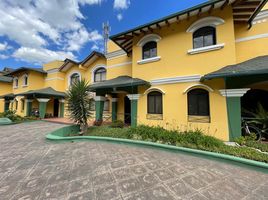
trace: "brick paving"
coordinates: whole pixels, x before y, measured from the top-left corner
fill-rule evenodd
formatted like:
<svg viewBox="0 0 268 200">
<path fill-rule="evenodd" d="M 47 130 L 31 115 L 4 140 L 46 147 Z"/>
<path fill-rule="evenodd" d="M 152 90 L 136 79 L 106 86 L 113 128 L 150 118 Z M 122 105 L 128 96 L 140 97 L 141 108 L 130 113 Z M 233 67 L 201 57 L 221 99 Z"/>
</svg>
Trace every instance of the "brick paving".
<svg viewBox="0 0 268 200">
<path fill-rule="evenodd" d="M 184 199 L 188 200 L 227 199 L 234 200 L 243 199 L 247 200 L 254 199 L 268 199 L 268 174 L 262 173 L 232 165 L 182 154 L 174 153 L 161 150 L 128 145 L 99 142 L 86 142 L 58 143 L 46 141 L 44 136 L 51 131 L 64 126 L 65 125 L 45 122 L 35 122 L 10 126 L 0 126 L 0 199 L 27 200 L 63 199 L 78 200 L 163 200 Z"/>
</svg>

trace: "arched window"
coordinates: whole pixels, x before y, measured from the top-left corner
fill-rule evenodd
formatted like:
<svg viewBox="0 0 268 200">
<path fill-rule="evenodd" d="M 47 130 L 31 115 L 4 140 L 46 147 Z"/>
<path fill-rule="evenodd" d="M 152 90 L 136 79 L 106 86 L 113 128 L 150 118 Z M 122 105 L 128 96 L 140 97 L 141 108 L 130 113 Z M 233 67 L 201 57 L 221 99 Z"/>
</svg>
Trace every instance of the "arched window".
<svg viewBox="0 0 268 200">
<path fill-rule="evenodd" d="M 203 89 L 194 89 L 188 92 L 188 115 L 191 116 L 208 116 L 210 115 L 209 102 L 209 92 Z"/>
<path fill-rule="evenodd" d="M 148 95 L 147 103 L 149 104 L 147 106 L 148 110 L 148 114 L 161 114 L 163 113 L 162 102 L 162 93 L 155 91 L 151 92 Z"/>
<path fill-rule="evenodd" d="M 216 30 L 215 28 L 210 26 L 208 26 L 200 28 L 193 33 L 193 47 L 194 49 L 208 46 L 215 45 L 216 43 Z"/>
<path fill-rule="evenodd" d="M 80 75 L 77 73 L 75 73 L 71 75 L 70 80 L 70 86 L 74 84 L 76 82 L 80 80 Z"/>
<path fill-rule="evenodd" d="M 145 59 L 152 58 L 157 56 L 157 42 L 153 41 L 146 43 L 143 47 L 142 49 L 143 53 L 143 59 Z"/>
<path fill-rule="evenodd" d="M 97 69 L 94 73 L 94 82 L 101 82 L 106 80 L 106 69 L 104 68 L 101 68 Z"/>
<path fill-rule="evenodd" d="M 16 76 L 13 80 L 13 86 L 14 88 L 18 88 L 18 78 Z"/>
<path fill-rule="evenodd" d="M 28 75 L 26 73 L 23 77 L 23 86 L 28 86 Z"/>
</svg>

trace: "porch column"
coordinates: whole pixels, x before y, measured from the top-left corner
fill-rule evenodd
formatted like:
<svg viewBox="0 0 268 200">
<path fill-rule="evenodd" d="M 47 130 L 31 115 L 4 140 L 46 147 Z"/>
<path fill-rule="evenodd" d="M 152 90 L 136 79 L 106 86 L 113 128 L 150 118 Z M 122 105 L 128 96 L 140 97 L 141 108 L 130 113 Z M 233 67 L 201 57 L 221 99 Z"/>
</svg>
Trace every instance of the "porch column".
<svg viewBox="0 0 268 200">
<path fill-rule="evenodd" d="M 117 110 L 118 98 L 112 98 L 112 120 L 113 122 L 117 120 Z"/>
<path fill-rule="evenodd" d="M 138 100 L 140 96 L 140 94 L 131 94 L 126 96 L 130 99 L 131 103 L 131 125 L 132 127 L 136 127 L 137 125 L 137 114 L 138 104 Z"/>
<path fill-rule="evenodd" d="M 98 121 L 102 121 L 103 119 L 104 101 L 105 103 L 106 98 L 103 96 L 95 96 L 94 101 L 95 99 L 95 109 L 96 113 L 95 120 Z"/>
<path fill-rule="evenodd" d="M 26 116 L 29 116 L 27 117 L 31 116 L 32 108 L 32 104 L 33 100 L 31 99 L 27 99 L 25 100 L 26 106 Z"/>
<path fill-rule="evenodd" d="M 11 100 L 10 103 L 10 109 L 8 109 L 13 111 L 14 109 L 14 104 L 15 100 Z"/>
<path fill-rule="evenodd" d="M 60 101 L 59 99 L 60 105 L 59 115 L 62 119 L 64 116 L 64 108 L 65 104 L 64 106 L 65 101 L 66 100 L 62 99 Z"/>
<path fill-rule="evenodd" d="M 229 140 L 232 141 L 236 138 L 241 136 L 241 97 L 251 88 L 244 88 L 240 89 L 227 89 L 219 90 L 222 96 L 226 97 L 227 105 L 228 124 L 229 128 Z"/>
<path fill-rule="evenodd" d="M 10 104 L 10 100 L 4 100 L 4 112 L 8 111 L 9 109 Z"/>
<path fill-rule="evenodd" d="M 42 98 L 41 98 L 36 99 L 38 100 L 39 104 L 39 116 L 42 120 L 43 118 L 44 120 L 46 111 L 47 103 L 50 99 Z"/>
</svg>

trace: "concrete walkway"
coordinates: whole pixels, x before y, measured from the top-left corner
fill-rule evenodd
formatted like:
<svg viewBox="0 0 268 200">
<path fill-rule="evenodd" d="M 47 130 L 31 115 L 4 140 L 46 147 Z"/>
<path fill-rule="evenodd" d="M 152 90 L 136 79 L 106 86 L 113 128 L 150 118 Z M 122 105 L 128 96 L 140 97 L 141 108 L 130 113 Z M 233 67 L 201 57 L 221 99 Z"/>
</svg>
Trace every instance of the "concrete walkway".
<svg viewBox="0 0 268 200">
<path fill-rule="evenodd" d="M 184 199 L 202 200 L 211 199 L 228 199 L 232 200 L 245 199 L 249 200 L 254 199 L 259 200 L 268 198 L 268 175 L 248 169 L 182 154 L 167 152 L 160 150 L 111 143 L 95 142 L 53 143 L 45 140 L 44 136 L 51 131 L 64 126 L 59 124 L 44 122 L 32 122 L 34 123 L 21 124 L 10 126 L 0 126 L 0 200 L 12 199 L 43 200 L 47 199 L 64 200 L 68 199 L 77 200 L 87 199 L 110 200 L 161 200 Z"/>
</svg>

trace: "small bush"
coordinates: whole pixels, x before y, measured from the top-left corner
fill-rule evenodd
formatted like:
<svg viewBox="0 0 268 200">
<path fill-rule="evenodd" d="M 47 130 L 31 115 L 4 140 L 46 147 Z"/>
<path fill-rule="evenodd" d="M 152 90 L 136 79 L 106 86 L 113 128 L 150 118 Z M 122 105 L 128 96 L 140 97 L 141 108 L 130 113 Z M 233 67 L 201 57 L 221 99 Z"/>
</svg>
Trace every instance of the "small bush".
<svg viewBox="0 0 268 200">
<path fill-rule="evenodd" d="M 121 120 L 117 120 L 113 122 L 112 123 L 110 126 L 110 127 L 115 128 L 123 128 L 124 126 L 124 122 Z"/>
<path fill-rule="evenodd" d="M 12 121 L 14 122 L 18 122 L 23 121 L 23 117 L 20 116 L 16 114 L 16 111 L 9 110 L 0 114 L 0 117 L 4 118 L 8 118 Z"/>
</svg>

